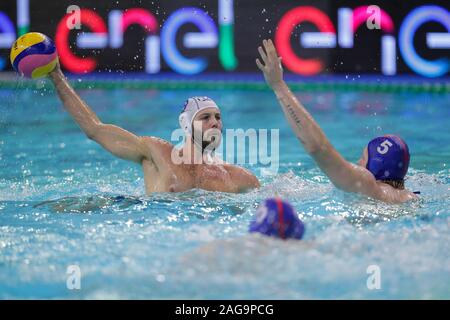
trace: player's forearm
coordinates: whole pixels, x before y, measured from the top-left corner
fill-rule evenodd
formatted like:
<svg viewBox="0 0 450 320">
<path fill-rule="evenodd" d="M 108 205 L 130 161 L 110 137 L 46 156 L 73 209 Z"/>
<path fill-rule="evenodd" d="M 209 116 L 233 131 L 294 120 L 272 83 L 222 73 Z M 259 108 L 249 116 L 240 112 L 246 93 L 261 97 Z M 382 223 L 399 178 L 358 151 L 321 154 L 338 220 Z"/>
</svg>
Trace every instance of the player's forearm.
<svg viewBox="0 0 450 320">
<path fill-rule="evenodd" d="M 297 137 L 304 146 L 308 153 L 315 157 L 332 149 L 332 147 L 322 130 L 309 113 L 302 105 L 291 91 L 285 82 L 283 81 L 271 86 L 274 91 L 286 117 Z"/>
<path fill-rule="evenodd" d="M 50 74 L 50 78 L 54 84 L 57 91 L 58 95 L 63 103 L 64 107 L 74 119 L 81 128 L 86 134 L 89 137 L 93 135 L 98 126 L 101 122 L 93 111 L 89 107 L 86 103 L 84 103 L 70 85 L 62 72 L 58 69 L 51 73 Z"/>
<path fill-rule="evenodd" d="M 352 170 L 353 166 L 346 161 L 335 149 L 331 144 L 322 130 L 305 108 L 301 104 L 284 82 L 272 86 L 275 92 L 284 112 L 296 135 L 302 143 L 307 151 L 313 158 L 319 167 L 330 179 L 338 188 L 348 191 L 353 191 L 358 181 L 359 173 L 349 174 Z"/>
</svg>

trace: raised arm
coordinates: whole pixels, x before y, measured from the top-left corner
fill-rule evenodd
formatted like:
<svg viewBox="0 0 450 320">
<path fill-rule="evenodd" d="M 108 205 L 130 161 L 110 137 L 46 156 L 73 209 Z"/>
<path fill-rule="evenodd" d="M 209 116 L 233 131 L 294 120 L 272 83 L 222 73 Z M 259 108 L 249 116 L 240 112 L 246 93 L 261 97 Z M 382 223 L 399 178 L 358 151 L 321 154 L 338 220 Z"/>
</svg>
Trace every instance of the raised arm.
<svg viewBox="0 0 450 320">
<path fill-rule="evenodd" d="M 150 156 L 148 148 L 143 137 L 139 137 L 125 130 L 114 125 L 107 124 L 103 124 L 97 116 L 81 98 L 77 94 L 69 84 L 58 65 L 49 75 L 56 88 L 58 94 L 65 108 L 84 132 L 88 138 L 93 140 L 100 144 L 107 150 L 116 156 L 121 158 L 139 163 L 146 157 Z"/>
<path fill-rule="evenodd" d="M 268 85 L 273 89 L 285 115 L 295 134 L 306 150 L 313 158 L 322 171 L 328 176 L 335 186 L 346 191 L 363 193 L 374 198 L 383 200 L 384 196 L 372 174 L 364 168 L 346 161 L 335 149 L 329 141 L 322 130 L 309 113 L 298 100 L 283 80 L 283 71 L 281 65 L 281 61 L 271 40 L 263 40 L 264 50 L 261 46 L 258 49 L 264 64 L 258 59 L 255 60 L 258 67 L 264 74 L 265 79 Z"/>
</svg>

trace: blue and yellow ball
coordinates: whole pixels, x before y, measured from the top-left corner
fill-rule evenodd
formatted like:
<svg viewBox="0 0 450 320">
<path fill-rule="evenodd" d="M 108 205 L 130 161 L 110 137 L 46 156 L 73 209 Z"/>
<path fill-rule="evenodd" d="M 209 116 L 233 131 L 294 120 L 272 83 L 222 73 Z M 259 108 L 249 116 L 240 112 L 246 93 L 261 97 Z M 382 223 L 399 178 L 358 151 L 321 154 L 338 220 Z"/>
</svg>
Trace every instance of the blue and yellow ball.
<svg viewBox="0 0 450 320">
<path fill-rule="evenodd" d="M 58 61 L 57 51 L 53 41 L 44 34 L 35 32 L 31 32 L 23 35 L 16 40 L 11 49 L 10 60 L 13 67 L 17 72 L 26 77 L 34 79 L 44 77 L 54 69 Z"/>
</svg>

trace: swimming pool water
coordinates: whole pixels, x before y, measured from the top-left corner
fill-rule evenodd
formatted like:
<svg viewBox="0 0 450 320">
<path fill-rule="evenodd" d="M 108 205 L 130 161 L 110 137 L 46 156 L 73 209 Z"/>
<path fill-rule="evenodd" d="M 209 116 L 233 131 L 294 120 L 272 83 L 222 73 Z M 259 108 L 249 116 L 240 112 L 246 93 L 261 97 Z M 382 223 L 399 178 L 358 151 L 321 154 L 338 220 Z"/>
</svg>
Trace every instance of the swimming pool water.
<svg viewBox="0 0 450 320">
<path fill-rule="evenodd" d="M 246 166 L 261 178 L 262 188 L 245 194 L 232 194 L 192 190 L 184 193 L 144 195 L 143 176 L 139 166 L 113 157 L 94 142 L 86 138 L 62 107 L 53 91 L 23 89 L 11 90 L 1 89 L 0 96 L 0 298 L 125 299 L 332 299 L 353 298 L 372 299 L 389 298 L 450 299 L 450 162 L 450 98 L 449 94 L 332 92 L 297 93 L 301 100 L 314 116 L 337 149 L 350 161 L 357 161 L 366 143 L 374 136 L 387 133 L 399 134 L 408 142 L 411 154 L 411 166 L 406 184 L 409 189 L 422 191 L 419 202 L 396 205 L 389 205 L 336 190 L 318 169 L 292 134 L 273 94 L 269 92 L 211 90 L 207 91 L 83 90 L 79 92 L 104 122 L 116 124 L 139 135 L 154 135 L 170 140 L 171 132 L 178 127 L 178 115 L 185 100 L 192 95 L 208 95 L 221 105 L 225 128 L 280 128 L 280 156 L 278 174 L 262 176 L 261 165 Z M 305 239 L 299 242 L 272 239 L 247 234 L 248 225 L 258 204 L 267 197 L 277 195 L 291 202 L 306 225 Z M 67 289 L 67 267 L 76 264 L 81 270 L 81 290 Z M 381 289 L 369 290 L 367 269 L 372 265 L 379 267 Z"/>
</svg>

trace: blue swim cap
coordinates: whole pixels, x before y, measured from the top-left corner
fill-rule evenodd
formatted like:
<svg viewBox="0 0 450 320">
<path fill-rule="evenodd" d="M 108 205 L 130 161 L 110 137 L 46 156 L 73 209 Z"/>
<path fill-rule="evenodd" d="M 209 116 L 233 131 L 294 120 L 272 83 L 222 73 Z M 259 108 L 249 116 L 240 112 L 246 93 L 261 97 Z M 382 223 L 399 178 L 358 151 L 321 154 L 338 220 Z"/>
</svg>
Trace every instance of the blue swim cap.
<svg viewBox="0 0 450 320">
<path fill-rule="evenodd" d="M 403 180 L 408 170 L 410 158 L 409 150 L 407 145 L 400 137 L 393 135 L 387 135 L 375 138 L 368 143 L 368 159 L 366 167 L 375 177 L 378 180 Z"/>
<path fill-rule="evenodd" d="M 264 201 L 258 208 L 256 212 L 256 220 L 252 221 L 249 228 L 249 232 L 257 232 L 269 236 L 278 237 L 282 239 L 294 238 L 295 239 L 301 239 L 304 233 L 304 226 L 294 209 L 290 204 L 277 198 L 272 198 Z"/>
</svg>

